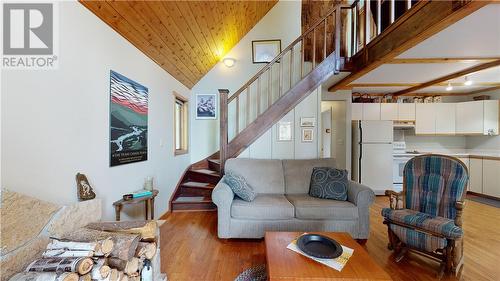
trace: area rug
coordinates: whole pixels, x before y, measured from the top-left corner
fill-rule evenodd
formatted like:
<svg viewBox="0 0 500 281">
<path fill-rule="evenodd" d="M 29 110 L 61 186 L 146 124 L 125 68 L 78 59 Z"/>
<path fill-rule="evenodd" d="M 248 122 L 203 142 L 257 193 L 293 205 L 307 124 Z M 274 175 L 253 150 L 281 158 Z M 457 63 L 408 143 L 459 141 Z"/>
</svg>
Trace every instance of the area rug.
<svg viewBox="0 0 500 281">
<path fill-rule="evenodd" d="M 239 275 L 235 280 L 236 281 L 266 281 L 267 279 L 267 273 L 265 264 L 261 264 L 247 269 L 241 273 Z"/>
<path fill-rule="evenodd" d="M 497 200 L 483 197 L 479 196 L 471 195 L 469 194 L 465 197 L 468 199 L 472 201 L 473 201 L 491 206 L 495 207 L 500 208 L 500 200 Z"/>
</svg>

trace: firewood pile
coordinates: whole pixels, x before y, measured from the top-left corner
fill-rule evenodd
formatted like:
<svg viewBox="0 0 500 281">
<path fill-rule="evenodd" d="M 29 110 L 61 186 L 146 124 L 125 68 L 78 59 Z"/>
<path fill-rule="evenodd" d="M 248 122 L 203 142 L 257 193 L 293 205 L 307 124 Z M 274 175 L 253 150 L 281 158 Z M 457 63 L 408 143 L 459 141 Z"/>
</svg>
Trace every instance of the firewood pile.
<svg viewBox="0 0 500 281">
<path fill-rule="evenodd" d="M 59 237 L 53 237 L 40 258 L 30 263 L 24 272 L 19 273 L 13 276 L 9 281 L 19 281 L 23 280 L 36 281 L 99 281 L 103 280 L 110 281 L 159 281 L 166 280 L 166 276 L 160 273 L 160 269 L 157 231 L 158 227 L 156 221 L 126 221 L 122 222 L 100 222 L 88 224 L 84 227 Z"/>
</svg>

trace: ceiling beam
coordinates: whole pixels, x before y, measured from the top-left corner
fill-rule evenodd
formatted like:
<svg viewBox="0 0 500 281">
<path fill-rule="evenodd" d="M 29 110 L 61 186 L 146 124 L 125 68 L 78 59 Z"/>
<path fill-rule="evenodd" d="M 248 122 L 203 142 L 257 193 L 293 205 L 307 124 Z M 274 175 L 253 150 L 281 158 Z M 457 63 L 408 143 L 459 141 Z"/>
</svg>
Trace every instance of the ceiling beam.
<svg viewBox="0 0 500 281">
<path fill-rule="evenodd" d="M 402 53 L 470 14 L 491 3 L 491 1 L 420 1 L 404 14 L 395 22 L 373 40 L 363 49 L 351 58 L 353 69 L 349 75 L 329 88 L 328 91 L 333 92 L 350 83 L 376 68 L 390 61 Z"/>
<path fill-rule="evenodd" d="M 388 87 L 412 87 L 420 85 L 422 83 L 354 83 L 348 85 L 344 88 L 342 89 L 363 88 L 367 88 Z M 473 86 L 484 86 L 493 87 L 500 86 L 500 82 L 474 82 Z M 452 86 L 464 86 L 464 84 L 460 82 L 454 82 L 456 83 L 451 83 Z M 438 83 L 432 86 L 446 86 L 449 84 L 445 82 L 443 83 Z"/>
<path fill-rule="evenodd" d="M 481 58 L 479 57 L 470 57 L 466 58 L 395 58 L 389 61 L 388 64 L 422 64 L 443 63 L 483 63 L 492 61 L 500 59 L 500 57 Z"/>
<path fill-rule="evenodd" d="M 478 65 L 447 75 L 432 80 L 424 83 L 420 83 L 420 84 L 394 93 L 391 95 L 396 96 L 405 95 L 430 86 L 453 79 L 459 77 L 486 69 L 494 67 L 500 65 L 500 60 L 496 60 L 494 61 Z"/>
</svg>

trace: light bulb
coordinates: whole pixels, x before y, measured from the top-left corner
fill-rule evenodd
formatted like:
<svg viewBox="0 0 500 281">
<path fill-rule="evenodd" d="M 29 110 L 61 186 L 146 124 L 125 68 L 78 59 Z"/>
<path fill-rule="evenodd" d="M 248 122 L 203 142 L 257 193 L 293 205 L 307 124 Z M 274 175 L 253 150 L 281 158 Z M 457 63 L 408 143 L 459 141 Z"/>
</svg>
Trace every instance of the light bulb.
<svg viewBox="0 0 500 281">
<path fill-rule="evenodd" d="M 233 67 L 235 65 L 235 61 L 237 61 L 233 58 L 224 58 L 223 61 L 224 65 L 229 68 Z"/>
<path fill-rule="evenodd" d="M 448 82 L 448 86 L 446 87 L 446 91 L 450 91 L 454 89 L 453 88 L 450 82 Z"/>
</svg>

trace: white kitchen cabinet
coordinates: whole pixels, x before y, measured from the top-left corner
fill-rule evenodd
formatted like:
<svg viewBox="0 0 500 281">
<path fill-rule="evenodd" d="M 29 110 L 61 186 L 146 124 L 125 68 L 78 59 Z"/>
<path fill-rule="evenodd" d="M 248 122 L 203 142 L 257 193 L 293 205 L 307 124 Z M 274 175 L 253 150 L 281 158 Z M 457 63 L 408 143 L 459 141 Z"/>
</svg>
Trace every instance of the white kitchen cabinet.
<svg viewBox="0 0 500 281">
<path fill-rule="evenodd" d="M 435 117 L 435 133 L 438 135 L 455 135 L 455 123 L 456 125 L 455 119 L 456 103 L 436 103 L 432 105 L 434 105 Z"/>
<path fill-rule="evenodd" d="M 500 160 L 483 159 L 483 194 L 500 198 Z"/>
<path fill-rule="evenodd" d="M 474 101 L 458 103 L 456 105 L 456 130 L 457 134 L 470 135 L 499 135 L 499 100 L 487 100 L 485 101 Z"/>
<path fill-rule="evenodd" d="M 414 103 L 398 103 L 398 115 L 397 120 L 400 121 L 414 121 L 416 118 L 416 114 L 415 116 L 416 110 L 416 104 Z"/>
<path fill-rule="evenodd" d="M 382 120 L 387 120 L 391 121 L 394 120 L 398 120 L 398 104 L 396 103 L 381 103 L 380 118 Z"/>
<path fill-rule="evenodd" d="M 468 190 L 473 192 L 482 194 L 483 192 L 483 161 L 482 159 L 470 158 L 469 161 L 469 186 Z"/>
<path fill-rule="evenodd" d="M 469 172 L 469 178 L 470 176 L 470 167 L 469 163 L 470 161 L 469 157 L 458 157 L 458 159 L 464 163 L 467 168 Z M 467 186 L 467 189 L 465 190 L 470 190 L 470 178 Z"/>
<path fill-rule="evenodd" d="M 415 134 L 419 135 L 434 135 L 436 132 L 436 116 L 435 103 L 417 103 L 416 106 L 416 117 L 415 130 Z"/>
<path fill-rule="evenodd" d="M 351 119 L 354 120 L 362 120 L 363 118 L 363 104 L 361 103 L 352 103 L 351 112 Z"/>
<path fill-rule="evenodd" d="M 363 120 L 380 120 L 380 116 L 381 108 L 380 103 L 363 103 Z"/>
</svg>

